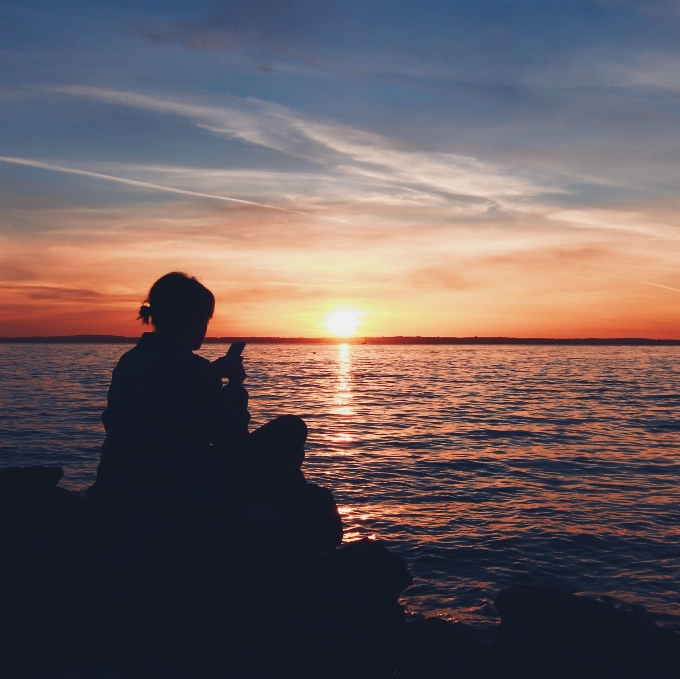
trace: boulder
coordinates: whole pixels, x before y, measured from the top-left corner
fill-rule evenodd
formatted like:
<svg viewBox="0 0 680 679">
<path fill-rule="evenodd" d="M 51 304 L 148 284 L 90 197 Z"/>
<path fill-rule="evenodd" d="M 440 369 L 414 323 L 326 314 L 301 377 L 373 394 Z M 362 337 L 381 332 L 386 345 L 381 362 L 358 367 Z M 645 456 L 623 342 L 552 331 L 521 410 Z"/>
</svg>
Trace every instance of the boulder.
<svg viewBox="0 0 680 679">
<path fill-rule="evenodd" d="M 22 676 L 44 676 L 44 665 L 58 666 L 67 645 L 65 640 L 79 637 L 82 631 L 80 617 L 84 602 L 84 583 L 88 577 L 84 559 L 86 540 L 81 497 L 57 486 L 64 473 L 60 467 L 20 467 L 0 470 L 0 597 L 3 676 L 9 676 L 20 666 Z"/>
<path fill-rule="evenodd" d="M 22 512 L 27 513 L 43 512 L 47 514 L 78 512 L 81 508 L 82 498 L 76 494 L 57 486 L 63 475 L 62 467 L 32 466 L 30 467 L 11 467 L 0 470 L 0 510 L 4 513 Z"/>
<path fill-rule="evenodd" d="M 640 605 L 626 609 L 614 606 L 610 601 L 601 601 L 568 593 L 553 587 L 536 587 L 516 585 L 500 592 L 494 604 L 501 614 L 501 622 L 493 641 L 493 654 L 496 670 L 510 677 L 591 677 L 600 679 L 611 678 L 669 678 L 679 676 L 680 660 L 680 636 L 657 626 L 649 614 Z"/>
<path fill-rule="evenodd" d="M 401 679 L 420 679 L 424 677 L 431 679 L 482 679 L 490 676 L 488 664 L 490 637 L 488 630 L 478 630 L 464 624 L 443 619 L 439 617 L 427 617 L 405 623 L 402 628 L 396 660 L 396 675 Z"/>
<path fill-rule="evenodd" d="M 377 541 L 366 539 L 362 539 L 348 544 L 341 548 L 329 553 L 322 561 L 322 576 L 328 588 L 338 600 L 350 605 L 354 602 L 381 604 L 396 603 L 401 592 L 413 583 L 413 578 L 403 560 L 388 551 L 384 545 Z"/>
</svg>

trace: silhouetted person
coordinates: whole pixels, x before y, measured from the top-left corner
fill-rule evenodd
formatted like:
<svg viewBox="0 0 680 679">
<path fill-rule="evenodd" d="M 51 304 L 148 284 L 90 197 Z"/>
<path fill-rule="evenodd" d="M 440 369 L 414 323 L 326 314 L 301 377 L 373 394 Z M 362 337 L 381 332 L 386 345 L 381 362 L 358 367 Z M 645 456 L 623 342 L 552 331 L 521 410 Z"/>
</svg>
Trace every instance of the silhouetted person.
<svg viewBox="0 0 680 679">
<path fill-rule="evenodd" d="M 96 482 L 86 493 L 85 504 L 90 519 L 91 605 L 101 638 L 189 635 L 218 635 L 232 623 L 239 627 L 247 617 L 255 627 L 266 615 L 259 613 L 262 601 L 285 608 L 297 591 L 289 585 L 305 572 L 308 559 L 340 544 L 343 528 L 331 491 L 307 483 L 301 471 L 307 432 L 306 424 L 297 416 L 282 415 L 249 434 L 248 393 L 242 385 L 246 375 L 241 359 L 223 357 L 212 362 L 194 353 L 202 344 L 216 303 L 213 294 L 194 278 L 173 271 L 155 282 L 138 314 L 142 321 L 154 325 L 155 332 L 145 332 L 136 346 L 122 356 L 114 370 L 103 421 L 106 432 Z"/>
<path fill-rule="evenodd" d="M 307 428 L 300 418 L 290 415 L 279 417 L 249 434 L 248 393 L 242 385 L 247 376 L 240 358 L 220 358 L 212 362 L 193 353 L 201 347 L 215 306 L 215 296 L 196 279 L 173 271 L 155 282 L 139 312 L 141 322 L 154 325 L 155 332 L 145 332 L 136 347 L 124 354 L 114 370 L 108 396 L 108 405 L 102 416 L 106 434 L 95 484 L 88 493 L 89 504 L 105 510 L 209 511 L 240 503 L 257 502 L 256 494 L 286 495 L 305 481 L 299 469 L 303 459 Z M 228 378 L 224 387 L 221 378 Z"/>
</svg>

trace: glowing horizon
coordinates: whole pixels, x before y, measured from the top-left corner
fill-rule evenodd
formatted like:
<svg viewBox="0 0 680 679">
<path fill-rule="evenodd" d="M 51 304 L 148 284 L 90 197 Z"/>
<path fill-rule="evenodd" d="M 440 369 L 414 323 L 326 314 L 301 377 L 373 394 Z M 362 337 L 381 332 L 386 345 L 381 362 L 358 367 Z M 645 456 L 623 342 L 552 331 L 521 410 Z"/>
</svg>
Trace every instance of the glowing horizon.
<svg viewBox="0 0 680 679">
<path fill-rule="evenodd" d="M 358 328 L 362 325 L 362 312 L 352 309 L 341 309 L 332 312 L 326 315 L 322 327 L 326 328 L 331 336 L 343 338 L 356 337 Z"/>
<path fill-rule="evenodd" d="M 171 269 L 194 274 L 216 294 L 217 309 L 208 334 L 216 336 L 336 336 L 325 324 L 328 314 L 345 308 L 359 312 L 361 336 L 680 337 L 680 149 L 677 68 L 680 15 L 635 5 L 527 3 L 392 3 L 394 11 L 329 3 L 295 8 L 284 1 L 277 4 L 276 20 L 250 2 L 158 7 L 154 12 L 107 1 L 66 11 L 40 0 L 28 8 L 13 0 L 2 5 L 3 149 L 0 159 L 0 336 L 140 333 L 137 310 L 153 281 Z M 367 42 L 356 31 L 368 24 L 381 27 Z"/>
</svg>

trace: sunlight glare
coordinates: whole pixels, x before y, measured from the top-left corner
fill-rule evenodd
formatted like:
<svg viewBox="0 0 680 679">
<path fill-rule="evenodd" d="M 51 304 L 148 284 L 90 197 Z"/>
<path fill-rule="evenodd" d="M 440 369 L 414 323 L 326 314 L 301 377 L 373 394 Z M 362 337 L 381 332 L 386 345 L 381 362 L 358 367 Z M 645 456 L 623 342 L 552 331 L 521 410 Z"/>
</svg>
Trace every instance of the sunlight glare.
<svg viewBox="0 0 680 679">
<path fill-rule="evenodd" d="M 324 322 L 324 327 L 330 331 L 333 335 L 341 337 L 348 337 L 353 336 L 358 328 L 362 324 L 361 318 L 362 314 L 354 310 L 347 309 L 333 312 L 327 315 Z"/>
</svg>

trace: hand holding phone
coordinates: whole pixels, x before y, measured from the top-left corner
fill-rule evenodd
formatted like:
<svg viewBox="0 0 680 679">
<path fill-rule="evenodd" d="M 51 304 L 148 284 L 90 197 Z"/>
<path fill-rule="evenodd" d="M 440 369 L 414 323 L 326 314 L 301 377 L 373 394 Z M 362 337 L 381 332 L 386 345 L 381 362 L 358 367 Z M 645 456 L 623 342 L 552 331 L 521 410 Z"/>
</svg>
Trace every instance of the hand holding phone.
<svg viewBox="0 0 680 679">
<path fill-rule="evenodd" d="M 246 341 L 238 341 L 231 344 L 228 350 L 225 355 L 226 358 L 235 358 L 241 356 L 242 352 L 246 345 Z"/>
<path fill-rule="evenodd" d="M 243 366 L 241 354 L 246 344 L 245 342 L 234 342 L 230 347 L 225 356 L 219 358 L 212 362 L 217 370 L 220 377 L 228 379 L 230 383 L 234 383 L 241 384 L 246 378 L 246 373 Z"/>
</svg>

